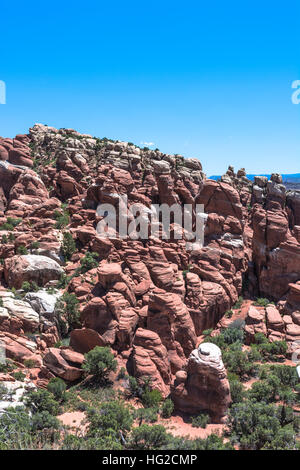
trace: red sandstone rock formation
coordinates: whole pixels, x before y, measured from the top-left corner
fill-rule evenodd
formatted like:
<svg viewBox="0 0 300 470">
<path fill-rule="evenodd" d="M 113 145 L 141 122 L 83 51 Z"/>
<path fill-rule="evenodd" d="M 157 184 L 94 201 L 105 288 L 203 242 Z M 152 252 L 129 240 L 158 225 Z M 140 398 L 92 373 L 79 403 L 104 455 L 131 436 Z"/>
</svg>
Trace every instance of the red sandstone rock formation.
<svg viewBox="0 0 300 470">
<path fill-rule="evenodd" d="M 172 390 L 172 397 L 177 408 L 185 412 L 193 414 L 197 414 L 205 411 L 210 413 L 213 422 L 220 422 L 225 415 L 231 401 L 229 384 L 225 368 L 222 360 L 220 348 L 212 343 L 202 343 L 199 347 L 192 352 L 189 358 L 185 369 L 177 372 L 175 381 Z"/>
<path fill-rule="evenodd" d="M 221 376 L 213 373 L 210 379 L 220 389 L 212 398 L 196 377 L 195 382 L 183 370 L 198 369 L 198 361 L 189 359 L 203 330 L 213 327 L 234 304 L 245 289 L 249 295 L 267 297 L 279 304 L 264 309 L 251 307 L 246 320 L 246 336 L 251 343 L 256 332 L 263 332 L 270 340 L 285 339 L 291 352 L 293 345 L 300 337 L 300 197 L 296 191 L 286 192 L 279 175 L 273 175 L 270 181 L 263 177 L 256 177 L 253 185 L 247 178 L 243 168 L 236 174 L 231 166 L 219 182 L 206 179 L 200 161 L 140 148 L 125 142 L 101 140 L 66 129 L 58 129 L 36 124 L 27 135 L 9 139 L 0 138 L 0 256 L 0 288 L 5 292 L 10 286 L 20 290 L 24 281 L 35 282 L 40 286 L 75 295 L 79 302 L 80 322 L 70 334 L 70 350 L 53 348 L 62 334 L 56 312 L 42 314 L 17 307 L 0 307 L 0 330 L 11 357 L 21 362 L 32 357 L 42 368 L 45 380 L 55 374 L 70 380 L 80 376 L 77 353 L 84 354 L 97 345 L 110 347 L 118 354 L 132 362 L 135 376 L 151 375 L 154 386 L 167 396 L 176 374 L 178 384 L 174 388 L 178 406 L 188 409 L 194 398 L 199 409 L 204 405 L 205 393 L 211 413 L 220 418 L 229 402 Z M 178 227 L 171 220 L 171 239 L 167 240 L 152 236 L 145 240 L 118 237 L 118 223 L 109 238 L 97 234 L 96 227 L 103 217 L 97 210 L 98 203 L 109 204 L 129 215 L 129 223 L 133 220 L 133 204 L 144 205 L 150 214 L 153 204 L 192 204 L 203 204 L 205 212 L 204 246 L 194 245 L 188 251 L 185 240 L 176 240 L 174 234 Z M 73 254 L 65 255 L 64 232 L 70 233 L 77 245 Z M 81 269 L 87 252 L 98 253 L 97 265 Z M 26 330 L 36 334 L 35 341 L 26 343 Z M 64 285 L 60 278 L 63 272 L 69 277 Z M 218 370 L 211 363 L 207 370 Z M 25 247 L 27 255 L 18 254 Z M 198 388 L 202 398 L 196 398 Z"/>
</svg>

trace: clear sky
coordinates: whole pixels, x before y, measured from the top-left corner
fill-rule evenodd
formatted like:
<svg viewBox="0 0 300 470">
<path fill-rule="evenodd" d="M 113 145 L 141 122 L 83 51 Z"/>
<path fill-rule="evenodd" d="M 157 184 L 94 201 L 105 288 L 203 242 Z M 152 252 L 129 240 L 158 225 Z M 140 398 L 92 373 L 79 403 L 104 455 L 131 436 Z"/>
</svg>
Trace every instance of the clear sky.
<svg viewBox="0 0 300 470">
<path fill-rule="evenodd" d="M 222 174 L 230 163 L 236 167 L 245 167 L 248 173 L 267 173 L 275 171 L 286 173 L 300 172 L 300 106 L 291 103 L 291 83 L 300 78 L 300 1 L 281 2 L 264 0 L 238 1 L 135 1 L 51 1 L 1 2 L 0 80 L 5 81 L 7 89 L 7 104 L 0 106 L 0 135 L 10 137 L 27 131 L 36 121 L 57 127 L 71 127 L 83 132 L 98 136 L 131 141 L 139 145 L 144 141 L 168 153 L 177 153 L 200 159 L 207 174 Z"/>
</svg>

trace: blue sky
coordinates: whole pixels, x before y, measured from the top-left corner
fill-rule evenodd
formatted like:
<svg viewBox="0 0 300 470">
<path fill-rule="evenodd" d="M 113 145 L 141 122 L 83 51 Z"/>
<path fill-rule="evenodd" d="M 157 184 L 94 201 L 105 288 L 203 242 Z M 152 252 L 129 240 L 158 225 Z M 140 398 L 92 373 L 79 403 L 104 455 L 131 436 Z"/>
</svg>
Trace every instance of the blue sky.
<svg viewBox="0 0 300 470">
<path fill-rule="evenodd" d="M 162 151 L 200 158 L 206 174 L 222 174 L 230 163 L 237 168 L 244 166 L 249 173 L 281 172 L 286 173 L 300 172 L 300 106 L 291 103 L 291 83 L 300 78 L 299 55 L 300 51 L 299 2 L 251 1 L 221 1 L 207 2 L 197 1 L 105 2 L 99 1 L 73 2 L 50 2 L 7 2 L 1 6 L 0 79 L 5 81 L 7 88 L 7 105 L 0 105 L 0 135 L 11 137 L 18 133 L 25 133 L 36 121 L 57 127 L 72 127 L 84 133 L 131 141 L 139 145 L 143 142 L 151 142 Z"/>
</svg>

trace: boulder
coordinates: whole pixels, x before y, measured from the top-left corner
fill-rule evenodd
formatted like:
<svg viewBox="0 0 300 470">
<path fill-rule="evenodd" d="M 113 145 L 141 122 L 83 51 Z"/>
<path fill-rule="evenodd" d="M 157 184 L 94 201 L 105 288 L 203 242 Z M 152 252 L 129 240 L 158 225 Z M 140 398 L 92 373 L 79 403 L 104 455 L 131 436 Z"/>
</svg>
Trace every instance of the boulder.
<svg viewBox="0 0 300 470">
<path fill-rule="evenodd" d="M 122 280 L 122 271 L 121 266 L 117 263 L 103 263 L 98 269 L 98 278 L 99 282 L 103 288 L 108 288 L 116 282 Z"/>
<path fill-rule="evenodd" d="M 13 293 L 7 293 L 5 296 L 4 293 L 0 297 L 2 300 L 4 309 L 6 312 L 2 311 L 0 315 L 0 329 L 5 330 L 5 324 L 10 324 L 12 320 L 17 319 L 21 328 L 26 332 L 34 332 L 38 329 L 39 323 L 39 316 L 37 312 L 32 308 L 30 304 L 25 301 L 18 299 L 14 298 Z"/>
<path fill-rule="evenodd" d="M 249 308 L 247 315 L 245 319 L 245 326 L 246 340 L 249 344 L 254 341 L 254 337 L 256 333 L 263 333 L 266 337 L 267 333 L 265 308 L 255 308 L 252 304 Z"/>
<path fill-rule="evenodd" d="M 87 328 L 80 329 L 76 329 L 72 330 L 70 337 L 70 345 L 74 351 L 84 354 L 95 348 L 97 346 L 107 346 L 107 344 L 100 334 L 94 330 Z"/>
<path fill-rule="evenodd" d="M 7 332 L 3 333 L 0 332 L 0 342 L 5 348 L 5 356 L 17 362 L 24 363 L 25 360 L 32 360 L 39 367 L 42 363 L 41 358 L 37 350 L 37 344 L 27 338 L 17 336 Z"/>
<path fill-rule="evenodd" d="M 36 282 L 38 286 L 43 286 L 52 280 L 58 280 L 64 272 L 57 262 L 45 256 L 29 254 L 31 255 L 17 255 L 11 258 L 6 259 L 4 263 L 4 273 L 5 279 L 9 287 L 13 287 L 19 289 L 22 287 L 23 282 L 28 281 Z"/>
<path fill-rule="evenodd" d="M 49 348 L 46 352 L 45 357 L 44 355 L 43 361 L 44 365 L 54 374 L 59 377 L 65 380 L 70 382 L 78 380 L 83 374 L 83 370 L 80 369 L 69 364 L 70 363 L 66 360 L 69 356 L 65 352 L 64 356 L 59 349 L 55 348 Z M 78 365 L 78 358 L 77 363 Z"/>
<path fill-rule="evenodd" d="M 51 294 L 44 290 L 36 292 L 30 292 L 25 295 L 25 299 L 38 314 L 45 316 L 48 318 L 53 318 L 56 303 L 60 296 L 59 292 L 55 293 L 56 294 Z"/>
</svg>

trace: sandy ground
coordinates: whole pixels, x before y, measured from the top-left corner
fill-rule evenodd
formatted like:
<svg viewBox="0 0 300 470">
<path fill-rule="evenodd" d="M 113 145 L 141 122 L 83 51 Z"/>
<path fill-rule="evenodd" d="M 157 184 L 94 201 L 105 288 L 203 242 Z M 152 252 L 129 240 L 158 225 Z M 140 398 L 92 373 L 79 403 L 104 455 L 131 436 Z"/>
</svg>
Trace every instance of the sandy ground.
<svg viewBox="0 0 300 470">
<path fill-rule="evenodd" d="M 159 420 L 157 424 L 163 424 L 166 428 L 173 436 L 178 437 L 188 437 L 191 439 L 201 438 L 205 438 L 213 433 L 221 435 L 225 427 L 225 424 L 208 424 L 206 428 L 200 428 L 192 427 L 191 423 L 186 422 L 182 416 L 174 416 L 168 420 Z"/>
<path fill-rule="evenodd" d="M 201 438 L 205 438 L 213 433 L 219 434 L 221 435 L 225 427 L 225 424 L 208 424 L 206 428 L 198 428 L 192 427 L 191 423 L 188 423 L 184 417 L 176 415 L 167 420 L 159 419 L 155 424 L 162 424 L 173 436 L 178 437 L 188 437 L 191 439 Z M 73 412 L 67 412 L 60 415 L 58 417 L 62 424 L 71 428 L 71 433 L 79 430 L 84 433 L 86 429 L 86 424 L 84 424 L 85 412 L 75 411 Z"/>
<path fill-rule="evenodd" d="M 85 415 L 85 413 L 80 411 L 74 411 L 72 412 L 68 412 L 64 413 L 61 415 L 57 416 L 57 417 L 61 422 L 63 425 L 68 426 L 75 429 L 73 431 L 80 430 L 84 432 L 86 426 L 84 423 Z"/>
</svg>

